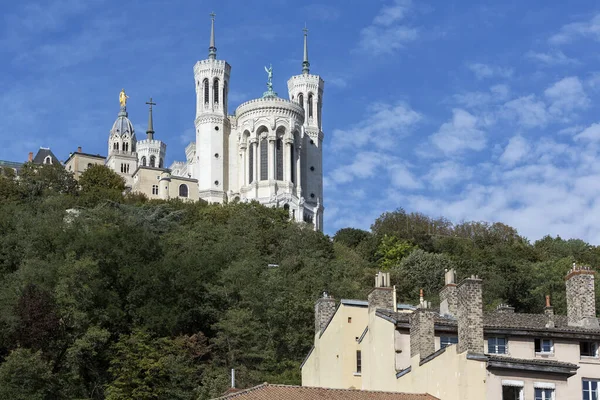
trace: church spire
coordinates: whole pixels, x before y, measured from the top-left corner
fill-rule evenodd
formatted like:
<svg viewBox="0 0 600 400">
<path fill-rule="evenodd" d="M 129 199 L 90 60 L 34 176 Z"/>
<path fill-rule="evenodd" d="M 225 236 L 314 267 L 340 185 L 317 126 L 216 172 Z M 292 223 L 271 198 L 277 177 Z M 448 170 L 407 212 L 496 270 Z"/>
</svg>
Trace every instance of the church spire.
<svg viewBox="0 0 600 400">
<path fill-rule="evenodd" d="M 149 111 L 148 128 L 146 132 L 147 134 L 147 139 L 152 140 L 153 140 L 154 131 L 153 126 L 153 121 L 152 106 L 157 104 L 152 101 L 151 97 L 149 102 L 145 103 L 149 105 Z"/>
<path fill-rule="evenodd" d="M 302 66 L 303 66 L 302 70 L 303 74 L 309 74 L 310 70 L 310 64 L 308 60 L 308 56 L 307 39 L 308 30 L 305 24 L 305 28 L 303 29 L 304 35 L 304 54 Z"/>
<path fill-rule="evenodd" d="M 209 59 L 216 59 L 217 48 L 215 46 L 215 42 L 214 23 L 216 14 L 213 12 L 210 14 L 211 18 L 211 32 L 209 50 Z"/>
</svg>

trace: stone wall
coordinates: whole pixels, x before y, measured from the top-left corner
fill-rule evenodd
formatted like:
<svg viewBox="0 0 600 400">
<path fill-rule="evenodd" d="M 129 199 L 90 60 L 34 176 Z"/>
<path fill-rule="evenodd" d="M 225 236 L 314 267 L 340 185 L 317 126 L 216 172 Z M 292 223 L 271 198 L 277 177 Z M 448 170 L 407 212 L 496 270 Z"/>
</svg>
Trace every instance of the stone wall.
<svg viewBox="0 0 600 400">
<path fill-rule="evenodd" d="M 326 326 L 335 313 L 336 309 L 336 302 L 334 298 L 330 297 L 322 297 L 316 302 L 315 307 L 315 333 L 317 334 L 323 331 Z"/>
<path fill-rule="evenodd" d="M 565 279 L 566 283 L 567 311 L 568 323 L 573 326 L 594 327 L 599 326 L 596 316 L 594 280 L 594 271 L 587 267 L 579 266 L 574 264 L 572 269 L 570 270 Z"/>
<path fill-rule="evenodd" d="M 473 276 L 462 281 L 458 286 L 458 311 L 457 315 L 458 321 L 458 352 L 461 353 L 466 351 L 470 353 L 483 354 L 484 350 L 483 321 L 482 280 Z"/>
<path fill-rule="evenodd" d="M 376 287 L 368 294 L 369 312 L 373 311 L 377 309 L 382 309 L 395 311 L 395 301 L 394 288 L 386 287 Z"/>
<path fill-rule="evenodd" d="M 445 315 L 457 316 L 458 303 L 457 286 L 453 283 L 447 285 L 439 292 L 440 300 L 440 314 Z"/>
<path fill-rule="evenodd" d="M 435 352 L 434 314 L 430 310 L 424 309 L 417 309 L 410 317 L 410 340 L 411 358 L 419 354 L 421 360 Z"/>
</svg>

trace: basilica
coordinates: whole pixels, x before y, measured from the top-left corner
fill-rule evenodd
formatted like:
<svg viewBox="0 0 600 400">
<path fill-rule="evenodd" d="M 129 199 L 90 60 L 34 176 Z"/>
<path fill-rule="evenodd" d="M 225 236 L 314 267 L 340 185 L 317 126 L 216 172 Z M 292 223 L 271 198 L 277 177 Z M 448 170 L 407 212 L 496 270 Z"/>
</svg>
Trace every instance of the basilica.
<svg viewBox="0 0 600 400">
<path fill-rule="evenodd" d="M 307 31 L 304 29 L 304 54 L 301 74 L 293 76 L 288 80 L 288 98 L 280 98 L 272 89 L 272 67 L 265 68 L 268 75 L 267 89 L 261 97 L 244 102 L 231 115 L 228 111 L 228 97 L 231 66 L 224 60 L 218 59 L 215 41 L 215 22 L 212 16 L 208 58 L 197 62 L 193 68 L 196 99 L 195 140 L 185 148 L 185 158 L 165 166 L 167 144 L 155 137 L 152 113 L 153 101 L 149 100 L 149 120 L 145 138 L 138 140 L 127 111 L 127 95 L 123 89 L 119 95 L 120 110 L 108 136 L 108 157 L 95 156 L 78 151 L 71 154 L 64 166 L 77 177 L 91 164 L 105 164 L 125 179 L 127 187 L 132 191 L 146 194 L 149 198 L 166 199 L 178 198 L 192 200 L 202 199 L 212 203 L 257 201 L 267 206 L 285 208 L 293 220 L 308 222 L 317 230 L 323 230 L 322 113 L 322 102 L 324 83 L 320 76 L 310 73 L 307 44 Z"/>
</svg>

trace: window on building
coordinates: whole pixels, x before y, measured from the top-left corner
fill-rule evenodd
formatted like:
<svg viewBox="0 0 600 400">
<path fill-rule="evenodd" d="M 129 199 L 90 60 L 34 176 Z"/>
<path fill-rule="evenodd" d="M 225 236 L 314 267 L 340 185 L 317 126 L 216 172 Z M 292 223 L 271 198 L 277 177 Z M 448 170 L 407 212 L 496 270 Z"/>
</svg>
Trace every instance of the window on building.
<svg viewBox="0 0 600 400">
<path fill-rule="evenodd" d="M 304 109 L 304 106 L 303 95 L 301 92 L 298 96 L 298 102 L 300 106 Z"/>
<path fill-rule="evenodd" d="M 443 336 L 441 337 L 440 338 L 440 348 L 444 348 L 450 345 L 457 344 L 458 342 L 458 337 L 454 336 Z"/>
<path fill-rule="evenodd" d="M 46 156 L 44 160 L 43 164 L 52 164 L 52 160 L 50 156 Z"/>
<path fill-rule="evenodd" d="M 290 148 L 290 181 L 293 183 L 295 183 L 295 166 L 294 151 L 293 144 Z"/>
<path fill-rule="evenodd" d="M 583 400 L 596 400 L 600 399 L 600 393 L 598 389 L 599 383 L 600 381 L 596 380 L 587 379 L 583 379 L 582 383 L 583 393 Z"/>
<path fill-rule="evenodd" d="M 219 103 L 219 79 L 215 79 L 213 83 L 214 99 L 214 103 Z"/>
<path fill-rule="evenodd" d="M 321 126 L 321 97 L 319 94 L 318 98 L 317 109 L 317 123 L 320 128 Z"/>
<path fill-rule="evenodd" d="M 352 323 L 352 317 L 348 317 L 348 323 Z"/>
<path fill-rule="evenodd" d="M 155 167 L 156 165 L 156 158 L 153 154 L 150 158 L 150 167 Z"/>
<path fill-rule="evenodd" d="M 503 385 L 502 388 L 502 400 L 523 400 L 523 387 L 521 386 L 515 386 Z"/>
<path fill-rule="evenodd" d="M 254 178 L 254 145 L 252 142 L 249 147 L 249 152 L 248 157 L 249 163 L 248 168 L 249 174 L 249 178 L 248 182 L 249 184 L 253 182 Z"/>
<path fill-rule="evenodd" d="M 88 168 L 92 167 L 92 163 L 88 163 L 87 165 L 87 169 Z"/>
<path fill-rule="evenodd" d="M 554 389 L 546 388 L 534 388 L 534 400 L 554 400 Z"/>
<path fill-rule="evenodd" d="M 309 94 L 308 99 L 308 113 L 309 117 L 313 117 L 313 95 L 311 94 Z"/>
<path fill-rule="evenodd" d="M 181 184 L 179 187 L 179 197 L 182 197 L 187 198 L 188 196 L 188 186 L 185 184 Z"/>
<path fill-rule="evenodd" d="M 163 159 L 161 158 L 159 158 L 159 168 L 163 168 Z"/>
<path fill-rule="evenodd" d="M 276 179 L 279 180 L 283 180 L 283 142 L 281 138 L 276 139 Z"/>
<path fill-rule="evenodd" d="M 223 98 L 222 96 L 223 102 L 223 106 L 224 114 L 227 115 L 227 98 L 228 86 L 227 81 L 224 81 L 223 86 Z"/>
<path fill-rule="evenodd" d="M 488 338 L 488 353 L 491 354 L 506 354 L 507 350 L 507 339 L 503 337 L 492 337 Z"/>
<path fill-rule="evenodd" d="M 121 163 L 121 173 L 129 173 L 130 170 L 129 165 L 130 164 L 123 163 Z"/>
<path fill-rule="evenodd" d="M 553 351 L 553 341 L 550 339 L 535 339 L 535 352 L 538 353 L 552 353 Z"/>
<path fill-rule="evenodd" d="M 260 180 L 268 180 L 268 142 L 266 138 L 263 138 L 260 143 Z"/>
<path fill-rule="evenodd" d="M 598 343 L 594 342 L 586 341 L 582 342 L 580 342 L 580 356 L 585 357 L 598 357 Z"/>
<path fill-rule="evenodd" d="M 362 358 L 360 349 L 359 351 L 358 349 L 356 352 L 356 373 L 360 374 L 362 371 L 362 362 L 361 358 Z"/>
<path fill-rule="evenodd" d="M 144 155 L 141 159 L 141 162 L 142 166 L 146 166 L 147 162 L 147 160 L 145 156 Z"/>
<path fill-rule="evenodd" d="M 152 185 L 152 194 L 154 195 L 158 195 L 159 193 L 159 189 L 158 185 Z"/>
<path fill-rule="evenodd" d="M 126 151 L 127 152 L 129 148 L 129 147 L 128 143 L 124 143 L 123 146 L 123 151 Z"/>
<path fill-rule="evenodd" d="M 114 144 L 113 142 L 113 149 L 118 151 L 119 147 L 119 145 L 116 141 Z"/>
<path fill-rule="evenodd" d="M 207 104 L 209 103 L 209 82 L 208 78 L 205 78 L 203 81 L 204 100 L 204 103 Z"/>
</svg>

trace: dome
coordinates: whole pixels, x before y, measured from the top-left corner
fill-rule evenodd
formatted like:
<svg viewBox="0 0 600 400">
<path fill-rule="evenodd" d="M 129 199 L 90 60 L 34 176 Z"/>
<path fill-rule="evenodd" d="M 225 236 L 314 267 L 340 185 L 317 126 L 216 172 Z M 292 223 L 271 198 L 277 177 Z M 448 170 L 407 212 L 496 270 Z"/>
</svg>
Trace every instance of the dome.
<svg viewBox="0 0 600 400">
<path fill-rule="evenodd" d="M 246 102 L 240 105 L 236 110 L 235 114 L 238 119 L 241 119 L 248 116 L 254 117 L 268 115 L 272 116 L 289 117 L 295 118 L 301 125 L 304 121 L 304 111 L 301 106 L 289 100 L 277 97 L 263 97 Z"/>
<path fill-rule="evenodd" d="M 114 123 L 111 130 L 111 134 L 120 136 L 127 135 L 133 136 L 134 132 L 133 126 L 131 122 L 128 118 L 128 114 L 123 106 L 119 112 L 118 117 Z"/>
</svg>

